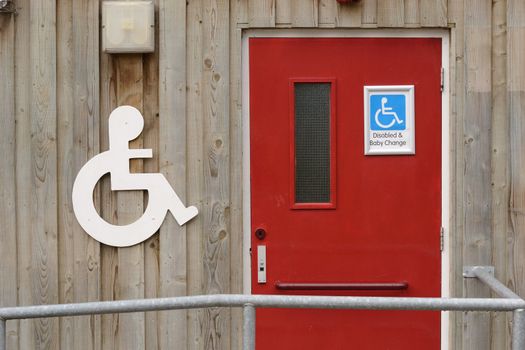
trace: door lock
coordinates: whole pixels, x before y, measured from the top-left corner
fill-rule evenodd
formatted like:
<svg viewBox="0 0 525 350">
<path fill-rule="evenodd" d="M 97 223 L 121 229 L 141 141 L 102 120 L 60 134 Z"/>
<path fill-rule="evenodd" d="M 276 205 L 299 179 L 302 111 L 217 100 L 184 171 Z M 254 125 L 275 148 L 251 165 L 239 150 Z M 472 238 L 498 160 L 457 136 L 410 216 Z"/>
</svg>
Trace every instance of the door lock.
<svg viewBox="0 0 525 350">
<path fill-rule="evenodd" d="M 257 228 L 255 232 L 255 235 L 259 240 L 263 240 L 266 236 L 266 232 L 265 230 L 261 228 Z"/>
</svg>

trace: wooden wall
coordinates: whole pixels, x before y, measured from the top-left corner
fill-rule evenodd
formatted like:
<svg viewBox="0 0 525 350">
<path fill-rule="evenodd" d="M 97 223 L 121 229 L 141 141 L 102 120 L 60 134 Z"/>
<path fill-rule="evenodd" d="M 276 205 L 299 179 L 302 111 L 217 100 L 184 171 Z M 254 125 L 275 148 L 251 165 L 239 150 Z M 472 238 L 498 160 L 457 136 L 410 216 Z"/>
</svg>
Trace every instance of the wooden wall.
<svg viewBox="0 0 525 350">
<path fill-rule="evenodd" d="M 242 292 L 242 202 L 241 35 L 243 28 L 385 28 L 411 28 L 428 27 L 451 28 L 451 52 L 451 233 L 447 248 L 452 250 L 452 296 L 490 296 L 489 292 L 476 281 L 462 281 L 461 266 L 473 264 L 495 265 L 497 277 L 525 296 L 525 18 L 524 0 L 366 0 L 342 6 L 333 0 L 157 0 L 157 51 L 150 55 L 108 55 L 101 52 L 99 40 L 100 0 L 16 0 L 17 16 L 0 14 L 0 168 L 2 172 L 0 179 L 0 304 L 5 306 L 75 302 L 149 297 Z M 83 232 L 73 216 L 70 197 L 72 184 L 80 167 L 93 155 L 108 148 L 107 119 L 111 109 L 122 104 L 134 105 L 142 111 L 146 120 L 145 132 L 132 144 L 154 149 L 154 159 L 133 161 L 132 170 L 164 173 L 184 200 L 201 208 L 198 218 L 181 229 L 169 215 L 159 233 L 136 247 L 120 249 L 100 245 Z M 238 310 L 216 309 L 8 322 L 8 349 L 237 349 L 240 345 L 241 316 Z M 508 349 L 509 324 L 505 314 L 472 313 L 452 315 L 451 340 L 454 349 Z M 147 202 L 142 193 L 111 193 L 108 180 L 104 178 L 94 196 L 101 214 L 110 222 L 126 223 L 139 216 Z"/>
</svg>

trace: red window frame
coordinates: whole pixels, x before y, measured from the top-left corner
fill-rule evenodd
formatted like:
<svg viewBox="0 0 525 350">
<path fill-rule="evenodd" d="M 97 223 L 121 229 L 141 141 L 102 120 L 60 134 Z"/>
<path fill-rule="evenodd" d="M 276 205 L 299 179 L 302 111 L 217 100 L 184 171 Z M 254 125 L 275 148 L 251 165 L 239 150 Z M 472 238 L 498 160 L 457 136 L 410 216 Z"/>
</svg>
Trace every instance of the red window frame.
<svg viewBox="0 0 525 350">
<path fill-rule="evenodd" d="M 336 106 L 336 78 L 291 78 L 289 81 L 290 131 L 290 201 L 291 209 L 336 209 Z M 295 109 L 295 83 L 330 83 L 330 131 L 330 202 L 296 203 L 295 198 Z"/>
</svg>

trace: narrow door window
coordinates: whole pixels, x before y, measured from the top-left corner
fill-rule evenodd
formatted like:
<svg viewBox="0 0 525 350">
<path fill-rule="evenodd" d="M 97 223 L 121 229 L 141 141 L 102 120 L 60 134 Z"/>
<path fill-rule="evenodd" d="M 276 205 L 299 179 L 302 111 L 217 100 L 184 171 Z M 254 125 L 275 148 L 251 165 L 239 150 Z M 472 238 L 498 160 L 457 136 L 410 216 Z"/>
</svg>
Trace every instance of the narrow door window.
<svg viewBox="0 0 525 350">
<path fill-rule="evenodd" d="M 335 112 L 334 108 L 335 80 L 319 80 L 315 81 L 291 80 L 291 87 L 291 128 L 292 132 L 291 139 L 291 188 L 292 208 L 299 209 L 322 209 L 335 207 Z"/>
</svg>

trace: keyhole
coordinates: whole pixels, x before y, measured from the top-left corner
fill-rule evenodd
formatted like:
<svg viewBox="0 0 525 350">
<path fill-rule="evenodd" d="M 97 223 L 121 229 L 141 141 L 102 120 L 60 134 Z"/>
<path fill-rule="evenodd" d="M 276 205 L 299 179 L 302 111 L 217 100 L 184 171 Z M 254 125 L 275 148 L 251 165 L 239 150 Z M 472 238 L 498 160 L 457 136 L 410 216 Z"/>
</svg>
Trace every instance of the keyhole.
<svg viewBox="0 0 525 350">
<path fill-rule="evenodd" d="M 264 229 L 260 228 L 258 228 L 257 230 L 256 228 L 255 235 L 259 240 L 263 240 L 266 236 L 266 231 Z"/>
</svg>

